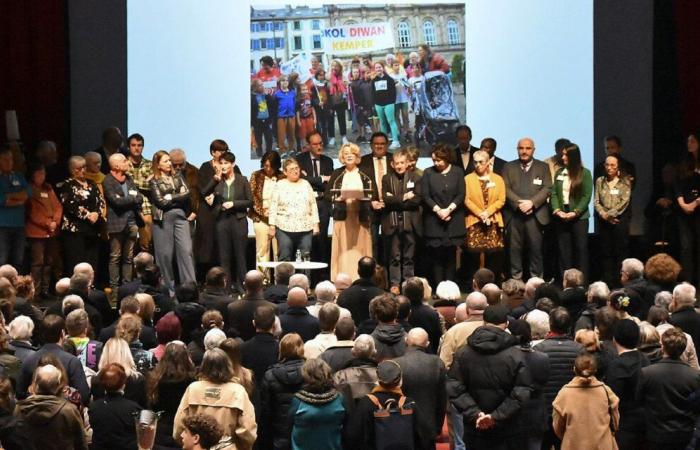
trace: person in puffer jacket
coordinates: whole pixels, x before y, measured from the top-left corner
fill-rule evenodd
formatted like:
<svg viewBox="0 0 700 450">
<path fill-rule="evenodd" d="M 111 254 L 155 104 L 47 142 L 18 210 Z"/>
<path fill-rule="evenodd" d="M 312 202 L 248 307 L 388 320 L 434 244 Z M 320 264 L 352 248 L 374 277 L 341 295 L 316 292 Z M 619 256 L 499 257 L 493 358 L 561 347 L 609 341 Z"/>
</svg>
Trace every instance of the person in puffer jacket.
<svg viewBox="0 0 700 450">
<path fill-rule="evenodd" d="M 469 449 L 521 448 L 524 440 L 522 431 L 519 426 L 520 415 L 523 405 L 529 400 L 532 390 L 532 382 L 523 352 L 518 347 L 518 339 L 506 332 L 508 311 L 504 305 L 494 305 L 487 308 L 484 313 L 484 326 L 477 328 L 467 340 L 467 344 L 458 350 L 448 374 L 447 392 L 453 406 L 462 414 L 464 422 L 464 441 L 468 443 Z"/>
<path fill-rule="evenodd" d="M 262 412 L 260 416 L 262 420 L 258 446 L 262 449 L 272 448 L 276 450 L 287 450 L 291 448 L 291 430 L 288 418 L 289 409 L 295 394 L 300 390 L 303 384 L 301 369 L 304 363 L 304 345 L 300 335 L 291 332 L 282 338 L 279 345 L 279 362 L 268 369 L 265 374 L 260 388 Z M 272 439 L 272 446 L 264 440 Z"/>
<path fill-rule="evenodd" d="M 371 335 L 374 340 L 376 350 L 375 361 L 380 362 L 386 359 L 392 359 L 403 355 L 406 350 L 406 344 L 405 340 L 406 332 L 402 325 L 398 323 L 398 303 L 391 294 L 385 294 L 375 297 L 370 303 L 370 312 L 373 318 L 377 320 L 378 324 Z"/>
</svg>

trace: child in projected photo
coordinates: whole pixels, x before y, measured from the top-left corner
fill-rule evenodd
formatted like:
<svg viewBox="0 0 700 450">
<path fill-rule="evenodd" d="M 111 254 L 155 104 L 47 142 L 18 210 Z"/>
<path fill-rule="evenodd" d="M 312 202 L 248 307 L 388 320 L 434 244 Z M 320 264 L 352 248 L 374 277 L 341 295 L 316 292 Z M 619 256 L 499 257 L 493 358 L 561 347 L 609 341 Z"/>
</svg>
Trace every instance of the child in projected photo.
<svg viewBox="0 0 700 450">
<path fill-rule="evenodd" d="M 316 72 L 313 79 L 313 84 L 318 100 L 315 105 L 317 122 L 317 129 L 321 135 L 323 140 L 324 146 L 328 144 L 328 127 L 333 125 L 333 112 L 328 100 L 329 100 L 329 88 L 325 70 L 323 68 L 319 68 Z"/>
<path fill-rule="evenodd" d="M 311 94 L 308 87 L 303 84 L 299 86 L 300 92 L 296 104 L 297 137 L 299 141 L 304 142 L 306 136 L 316 129 L 317 122 L 317 118 L 313 103 Z"/>
<path fill-rule="evenodd" d="M 280 153 L 296 152 L 296 135 L 295 133 L 296 125 L 295 121 L 296 117 L 296 91 L 289 86 L 289 77 L 284 75 L 279 78 L 278 85 L 279 89 L 274 95 L 277 102 L 277 140 Z"/>
<path fill-rule="evenodd" d="M 262 156 L 263 137 L 265 141 L 265 151 L 271 151 L 273 142 L 272 124 L 274 117 L 271 107 L 273 103 L 273 99 L 270 95 L 265 93 L 263 82 L 257 79 L 253 79 L 251 83 L 251 126 L 255 141 L 255 151 L 258 156 Z"/>
</svg>

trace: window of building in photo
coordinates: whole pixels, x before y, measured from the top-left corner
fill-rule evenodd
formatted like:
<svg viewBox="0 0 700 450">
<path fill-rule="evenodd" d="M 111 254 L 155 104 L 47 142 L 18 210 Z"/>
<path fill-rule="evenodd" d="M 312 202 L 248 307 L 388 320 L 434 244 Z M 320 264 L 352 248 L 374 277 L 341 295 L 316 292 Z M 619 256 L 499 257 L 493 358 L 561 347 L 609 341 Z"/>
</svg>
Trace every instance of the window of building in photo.
<svg viewBox="0 0 700 450">
<path fill-rule="evenodd" d="M 283 31 L 284 27 L 284 23 L 282 22 L 276 22 L 275 21 L 274 26 L 275 31 Z"/>
<path fill-rule="evenodd" d="M 398 24 L 398 32 L 399 44 L 401 48 L 406 48 L 411 46 L 410 28 L 408 22 L 403 21 Z"/>
<path fill-rule="evenodd" d="M 293 29 L 296 30 L 302 30 L 301 21 L 296 20 L 294 21 L 293 22 Z"/>
<path fill-rule="evenodd" d="M 276 38 L 276 40 L 275 44 L 276 48 L 284 48 L 284 38 Z"/>
<path fill-rule="evenodd" d="M 255 51 L 256 50 L 260 50 L 261 46 L 260 44 L 260 40 L 254 39 L 252 40 L 251 41 L 251 50 Z"/>
<path fill-rule="evenodd" d="M 267 39 L 260 39 L 258 48 L 261 49 L 266 49 L 267 47 Z"/>
<path fill-rule="evenodd" d="M 313 49 L 321 49 L 322 47 L 321 40 L 321 36 L 319 35 L 313 35 Z"/>
<path fill-rule="evenodd" d="M 302 37 L 300 36 L 294 36 L 294 45 L 293 49 L 296 50 L 302 50 L 303 48 L 302 41 Z"/>
<path fill-rule="evenodd" d="M 312 29 L 315 30 L 320 30 L 320 20 L 316 19 L 315 18 L 312 22 Z"/>
<path fill-rule="evenodd" d="M 459 30 L 457 22 L 453 19 L 449 19 L 447 23 L 448 44 L 455 45 L 459 44 L 460 40 Z"/>
<path fill-rule="evenodd" d="M 250 26 L 250 31 L 251 33 L 259 31 L 258 30 L 258 24 L 256 23 L 251 23 Z"/>
<path fill-rule="evenodd" d="M 424 39 L 425 43 L 431 46 L 437 45 L 434 26 L 432 21 L 426 20 L 423 25 L 423 29 Z"/>
</svg>

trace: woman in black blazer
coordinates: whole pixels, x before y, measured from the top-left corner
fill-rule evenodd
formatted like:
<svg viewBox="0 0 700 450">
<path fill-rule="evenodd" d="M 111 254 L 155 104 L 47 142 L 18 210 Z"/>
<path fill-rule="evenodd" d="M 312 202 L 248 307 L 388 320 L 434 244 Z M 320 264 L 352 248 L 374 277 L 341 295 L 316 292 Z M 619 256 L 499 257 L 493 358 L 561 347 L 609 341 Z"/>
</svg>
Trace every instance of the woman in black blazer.
<svg viewBox="0 0 700 450">
<path fill-rule="evenodd" d="M 214 193 L 215 231 L 219 260 L 229 279 L 234 290 L 243 293 L 243 282 L 247 268 L 245 254 L 248 227 L 247 218 L 248 209 L 252 206 L 252 194 L 248 180 L 242 175 L 234 172 L 235 160 L 235 155 L 231 153 L 224 153 L 220 159 L 220 173 L 215 174 L 203 191 L 204 196 Z M 235 263 L 235 271 L 232 263 L 231 254 Z"/>
<path fill-rule="evenodd" d="M 425 241 L 433 258 L 433 282 L 436 286 L 440 281 L 455 279 L 456 263 L 456 247 L 462 244 L 466 233 L 464 204 L 465 196 L 464 173 L 461 168 L 451 164 L 452 150 L 442 144 L 438 144 L 433 149 L 431 155 L 434 165 L 424 171 L 422 179 L 423 201 L 425 206 L 423 212 L 423 226 Z"/>
</svg>

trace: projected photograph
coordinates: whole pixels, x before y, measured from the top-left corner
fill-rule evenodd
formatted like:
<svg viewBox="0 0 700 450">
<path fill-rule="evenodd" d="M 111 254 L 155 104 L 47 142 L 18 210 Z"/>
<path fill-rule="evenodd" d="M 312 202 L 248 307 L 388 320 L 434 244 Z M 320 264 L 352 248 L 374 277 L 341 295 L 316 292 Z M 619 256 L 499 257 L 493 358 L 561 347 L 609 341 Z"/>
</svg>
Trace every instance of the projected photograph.
<svg viewBox="0 0 700 450">
<path fill-rule="evenodd" d="M 292 156 L 306 149 L 306 136 L 314 130 L 321 134 L 327 155 L 335 157 L 342 143 L 351 142 L 359 144 L 363 154 L 369 153 L 369 138 L 374 131 L 384 131 L 389 137 L 392 149 L 415 144 L 423 157 L 429 156 L 431 145 L 437 142 L 452 142 L 456 126 L 465 121 L 465 3 L 438 3 L 424 2 L 409 4 L 348 4 L 313 6 L 276 6 L 252 5 L 250 13 L 250 71 L 251 157 L 258 160 L 265 151 L 276 150 L 283 156 Z"/>
</svg>

